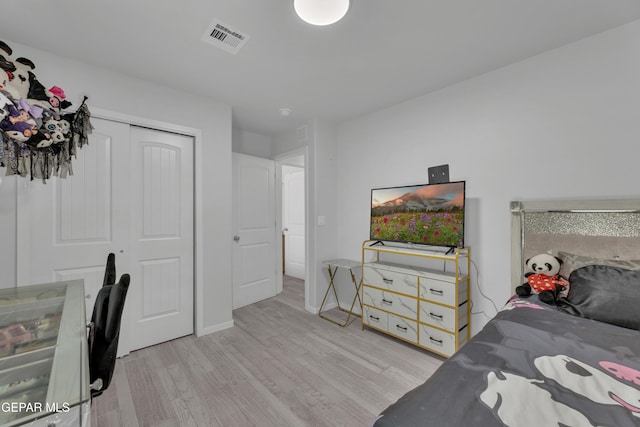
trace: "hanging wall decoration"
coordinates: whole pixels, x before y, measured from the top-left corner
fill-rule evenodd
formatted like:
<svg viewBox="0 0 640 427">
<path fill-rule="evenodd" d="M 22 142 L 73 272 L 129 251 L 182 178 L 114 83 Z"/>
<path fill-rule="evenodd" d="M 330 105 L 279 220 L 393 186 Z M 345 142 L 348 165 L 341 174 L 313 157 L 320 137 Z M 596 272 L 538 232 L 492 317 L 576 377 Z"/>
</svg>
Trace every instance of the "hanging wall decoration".
<svg viewBox="0 0 640 427">
<path fill-rule="evenodd" d="M 52 176 L 66 177 L 73 174 L 71 160 L 75 157 L 77 149 L 88 143 L 88 137 L 93 129 L 90 122 L 90 113 L 84 98 L 79 108 L 74 111 L 69 110 L 72 104 L 66 98 L 65 92 L 57 86 L 46 87 L 39 81 L 34 73 L 35 65 L 31 60 L 21 57 L 11 60 L 12 50 L 6 43 L 0 41 L 0 166 L 6 167 L 6 175 L 15 174 L 32 179 L 40 179 L 44 182 Z"/>
</svg>

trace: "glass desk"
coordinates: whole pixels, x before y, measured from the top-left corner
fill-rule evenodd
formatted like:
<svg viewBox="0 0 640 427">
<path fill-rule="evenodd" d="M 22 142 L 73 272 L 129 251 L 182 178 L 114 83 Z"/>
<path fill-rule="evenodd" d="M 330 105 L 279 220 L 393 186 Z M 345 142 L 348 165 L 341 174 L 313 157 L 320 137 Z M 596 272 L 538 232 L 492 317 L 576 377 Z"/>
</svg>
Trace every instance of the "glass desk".
<svg viewBox="0 0 640 427">
<path fill-rule="evenodd" d="M 82 280 L 69 281 L 4 289 L 0 290 L 0 426 L 88 426 L 90 402 L 87 334 L 85 312 L 84 284 Z"/>
</svg>

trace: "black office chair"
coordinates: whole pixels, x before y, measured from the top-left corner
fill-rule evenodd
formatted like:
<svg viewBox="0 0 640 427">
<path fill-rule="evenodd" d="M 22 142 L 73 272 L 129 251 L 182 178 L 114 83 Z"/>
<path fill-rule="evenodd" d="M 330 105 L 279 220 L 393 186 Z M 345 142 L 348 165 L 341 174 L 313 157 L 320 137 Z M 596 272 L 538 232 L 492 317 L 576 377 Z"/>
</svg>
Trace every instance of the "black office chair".
<svg viewBox="0 0 640 427">
<path fill-rule="evenodd" d="M 108 293 L 104 292 L 98 295 L 94 304 L 94 309 L 91 322 L 87 324 L 88 330 L 89 351 L 91 351 L 93 345 L 95 330 L 95 322 L 96 314 L 100 317 L 100 313 L 96 313 L 96 311 L 105 310 L 106 313 L 106 302 L 104 302 L 105 298 L 108 298 Z M 109 253 L 106 261 L 105 272 L 103 280 L 103 287 L 114 285 L 116 281 L 115 253 Z"/>
<path fill-rule="evenodd" d="M 103 282 L 103 286 L 106 286 L 115 284 L 116 280 L 115 253 L 109 253 L 108 256 L 105 269 L 105 273 Z"/>
<path fill-rule="evenodd" d="M 131 277 L 127 274 L 123 274 L 120 278 L 119 282 L 112 285 L 103 286 L 98 293 L 92 316 L 93 332 L 89 339 L 89 359 L 91 394 L 92 398 L 98 396 L 109 387 L 115 366 L 122 314 Z"/>
</svg>

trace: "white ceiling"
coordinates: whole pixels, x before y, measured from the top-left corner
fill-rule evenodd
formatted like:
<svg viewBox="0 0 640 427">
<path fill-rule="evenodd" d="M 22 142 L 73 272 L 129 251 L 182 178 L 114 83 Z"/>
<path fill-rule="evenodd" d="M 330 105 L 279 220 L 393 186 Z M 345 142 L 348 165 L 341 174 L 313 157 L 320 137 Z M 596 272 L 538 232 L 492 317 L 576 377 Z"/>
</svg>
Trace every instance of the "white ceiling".
<svg viewBox="0 0 640 427">
<path fill-rule="evenodd" d="M 353 0 L 347 17 L 330 27 L 314 27 L 300 21 L 293 12 L 293 0 L 22 0 L 2 3 L 0 19 L 0 40 L 9 40 L 182 90 L 203 95 L 233 105 L 233 127 L 267 135 L 293 127 L 302 121 L 315 117 L 338 123 L 415 97 L 640 18 L 640 0 Z M 235 56 L 202 41 L 202 36 L 214 17 L 251 38 Z M 293 110 L 289 118 L 280 117 L 279 110 L 282 106 Z"/>
</svg>

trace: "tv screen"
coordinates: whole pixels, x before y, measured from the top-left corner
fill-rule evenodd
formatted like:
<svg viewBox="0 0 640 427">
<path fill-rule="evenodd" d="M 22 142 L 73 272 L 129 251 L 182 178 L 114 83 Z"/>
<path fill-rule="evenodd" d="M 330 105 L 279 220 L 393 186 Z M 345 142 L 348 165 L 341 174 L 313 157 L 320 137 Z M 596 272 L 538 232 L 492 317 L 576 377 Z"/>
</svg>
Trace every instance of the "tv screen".
<svg viewBox="0 0 640 427">
<path fill-rule="evenodd" d="M 370 239 L 375 240 L 452 247 L 464 247 L 465 180 L 455 182 L 372 189 L 371 194 L 371 208 Z"/>
</svg>

